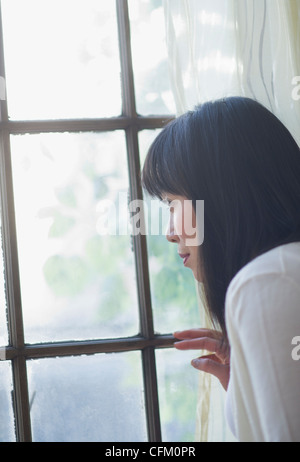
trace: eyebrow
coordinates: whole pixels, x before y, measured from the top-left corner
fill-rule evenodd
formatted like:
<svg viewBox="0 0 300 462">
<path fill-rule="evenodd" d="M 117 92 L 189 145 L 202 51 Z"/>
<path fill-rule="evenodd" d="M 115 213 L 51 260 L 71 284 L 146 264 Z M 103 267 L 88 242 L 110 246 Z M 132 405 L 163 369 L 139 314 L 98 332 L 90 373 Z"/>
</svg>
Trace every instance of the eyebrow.
<svg viewBox="0 0 300 462">
<path fill-rule="evenodd" d="M 173 199 L 171 199 L 167 196 L 166 195 L 162 197 L 162 201 L 163 203 L 167 203 L 168 205 L 171 204 L 172 200 Z"/>
</svg>

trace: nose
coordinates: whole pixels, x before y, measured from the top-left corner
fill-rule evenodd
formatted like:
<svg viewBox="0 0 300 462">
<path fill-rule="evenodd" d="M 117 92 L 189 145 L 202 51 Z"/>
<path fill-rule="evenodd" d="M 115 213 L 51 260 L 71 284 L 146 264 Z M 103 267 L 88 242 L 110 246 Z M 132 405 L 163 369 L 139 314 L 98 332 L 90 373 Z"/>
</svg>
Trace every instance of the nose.
<svg viewBox="0 0 300 462">
<path fill-rule="evenodd" d="M 166 232 L 166 239 L 171 243 L 178 243 L 179 241 L 179 237 L 176 233 L 175 230 L 172 216 L 170 216 L 170 217 Z"/>
</svg>

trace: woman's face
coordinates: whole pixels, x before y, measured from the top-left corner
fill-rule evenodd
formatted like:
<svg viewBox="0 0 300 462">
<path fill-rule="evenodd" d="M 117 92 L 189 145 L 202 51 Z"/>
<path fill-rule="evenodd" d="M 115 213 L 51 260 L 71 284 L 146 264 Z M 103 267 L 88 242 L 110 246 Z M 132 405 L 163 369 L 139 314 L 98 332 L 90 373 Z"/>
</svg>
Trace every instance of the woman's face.
<svg viewBox="0 0 300 462">
<path fill-rule="evenodd" d="M 169 205 L 170 213 L 168 227 L 166 233 L 166 237 L 169 242 L 177 244 L 178 248 L 177 250 L 179 255 L 183 260 L 183 265 L 186 267 L 191 269 L 196 280 L 201 281 L 201 276 L 199 266 L 199 245 L 197 245 L 196 236 L 196 215 L 191 201 L 186 198 L 186 197 L 169 194 L 165 194 L 163 198 L 165 202 Z"/>
</svg>

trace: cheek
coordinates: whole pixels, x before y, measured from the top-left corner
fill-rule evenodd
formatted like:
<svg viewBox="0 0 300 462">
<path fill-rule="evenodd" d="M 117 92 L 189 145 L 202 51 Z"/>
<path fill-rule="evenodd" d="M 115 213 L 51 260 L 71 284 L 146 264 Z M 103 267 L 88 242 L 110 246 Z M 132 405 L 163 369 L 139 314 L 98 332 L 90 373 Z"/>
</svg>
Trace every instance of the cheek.
<svg viewBox="0 0 300 462">
<path fill-rule="evenodd" d="M 176 210 L 173 214 L 173 218 L 174 228 L 178 237 L 183 238 L 184 236 L 184 219 L 183 215 L 180 210 Z"/>
<path fill-rule="evenodd" d="M 199 247 L 193 246 L 188 249 L 190 249 L 191 255 L 193 258 L 193 259 L 195 262 L 198 261 L 198 248 Z"/>
<path fill-rule="evenodd" d="M 189 240 L 193 239 L 196 235 L 196 217 L 191 201 L 185 201 L 183 209 L 183 212 L 179 218 L 181 225 L 182 232 L 182 236 L 185 240 Z"/>
</svg>

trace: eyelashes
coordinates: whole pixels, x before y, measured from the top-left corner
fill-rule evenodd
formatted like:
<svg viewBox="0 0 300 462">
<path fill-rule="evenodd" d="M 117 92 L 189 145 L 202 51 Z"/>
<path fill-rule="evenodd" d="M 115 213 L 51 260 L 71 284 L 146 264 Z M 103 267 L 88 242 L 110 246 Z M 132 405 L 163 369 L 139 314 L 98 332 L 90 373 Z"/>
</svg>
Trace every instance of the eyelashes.
<svg viewBox="0 0 300 462">
<path fill-rule="evenodd" d="M 162 200 L 162 203 L 167 206 L 170 207 L 170 206 L 172 202 L 170 199 L 165 198 L 165 199 Z"/>
</svg>

